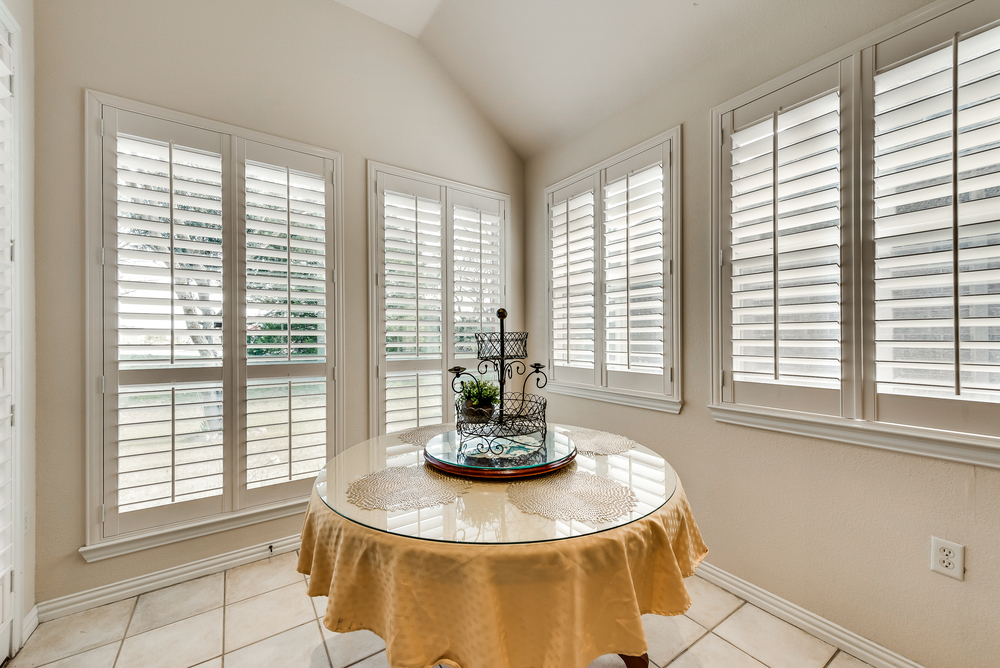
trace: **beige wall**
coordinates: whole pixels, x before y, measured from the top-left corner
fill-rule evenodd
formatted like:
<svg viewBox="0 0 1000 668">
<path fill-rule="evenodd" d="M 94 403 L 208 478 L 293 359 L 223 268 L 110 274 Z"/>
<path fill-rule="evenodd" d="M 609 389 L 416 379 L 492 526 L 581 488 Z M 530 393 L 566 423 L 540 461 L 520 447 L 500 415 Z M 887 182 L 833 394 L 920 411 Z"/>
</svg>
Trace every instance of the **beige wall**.
<svg viewBox="0 0 1000 668">
<path fill-rule="evenodd" d="M 710 191 L 710 109 L 925 4 L 922 0 L 885 0 L 865 2 L 823 2 L 824 15 L 785 34 L 773 34 L 763 20 L 743 43 L 734 44 L 637 104 L 581 136 L 532 158 L 526 165 L 526 278 L 530 329 L 540 340 L 546 330 L 545 187 L 676 125 L 683 125 L 683 254 L 684 408 L 679 416 L 549 394 L 550 419 L 627 434 L 663 454 L 679 472 L 711 551 L 707 561 L 929 667 L 987 668 L 1000 663 L 1000 471 L 715 423 L 706 407 L 710 400 Z M 960 582 L 929 571 L 929 539 L 932 534 L 967 545 L 967 580 Z"/>
<path fill-rule="evenodd" d="M 344 152 L 346 328 L 347 443 L 368 437 L 368 323 L 366 158 L 508 193 L 512 198 L 513 233 L 511 303 L 521 303 L 523 163 L 421 46 L 411 38 L 329 0 L 216 0 L 48 0 L 37 5 L 37 179 L 47 185 L 37 197 L 39 247 L 37 253 L 38 352 L 38 469 L 37 598 L 41 601 L 299 532 L 302 518 L 295 517 L 87 565 L 77 552 L 85 537 L 84 346 L 84 178 L 83 129 L 84 89 L 89 88 Z"/>
<path fill-rule="evenodd" d="M 21 52 L 21 69 L 14 74 L 21 77 L 22 141 L 21 149 L 22 165 L 21 181 L 22 187 L 22 233 L 17 242 L 22 281 L 21 290 L 23 297 L 23 338 L 22 345 L 24 365 L 22 371 L 24 393 L 17 411 L 21 421 L 23 492 L 27 525 L 24 535 L 24 575 L 20 598 L 25 615 L 35 604 L 35 458 L 35 304 L 33 297 L 35 289 L 34 270 L 34 39 L 33 0 L 2 0 L 20 26 Z M 15 518 L 15 530 L 23 530 L 23 518 Z"/>
</svg>

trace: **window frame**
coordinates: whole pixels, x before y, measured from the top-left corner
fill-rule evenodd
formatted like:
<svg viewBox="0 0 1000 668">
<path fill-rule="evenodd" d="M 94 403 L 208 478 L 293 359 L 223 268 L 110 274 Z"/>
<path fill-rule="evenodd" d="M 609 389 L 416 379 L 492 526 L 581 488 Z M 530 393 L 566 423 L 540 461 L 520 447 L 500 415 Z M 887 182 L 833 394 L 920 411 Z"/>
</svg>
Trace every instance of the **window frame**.
<svg viewBox="0 0 1000 668">
<path fill-rule="evenodd" d="M 682 409 L 682 328 L 681 315 L 682 269 L 681 247 L 682 209 L 681 169 L 682 161 L 681 125 L 664 132 L 545 188 L 544 192 L 545 202 L 546 257 L 545 261 L 546 283 L 546 348 L 550 379 L 546 388 L 553 393 L 676 414 Z M 663 208 L 664 224 L 670 228 L 664 235 L 664 278 L 669 277 L 670 287 L 664 291 L 669 297 L 669 304 L 664 307 L 664 356 L 669 355 L 670 363 L 664 367 L 665 383 L 672 385 L 672 392 L 648 392 L 608 387 L 603 332 L 604 305 L 603 266 L 604 189 L 607 184 L 606 170 L 657 147 L 664 147 L 664 192 L 670 195 Z M 593 372 L 596 382 L 592 384 L 559 379 L 555 368 L 552 323 L 552 305 L 553 301 L 551 271 L 552 245 L 550 208 L 552 194 L 588 179 L 594 184 L 595 272 L 595 365 Z"/>
<path fill-rule="evenodd" d="M 506 301 L 510 272 L 511 197 L 507 194 L 375 161 L 368 159 L 368 248 L 369 270 L 368 282 L 369 296 L 369 437 L 383 436 L 384 410 L 384 398 L 381 385 L 386 371 L 380 364 L 385 342 L 383 329 L 384 317 L 383 303 L 384 287 L 381 282 L 384 271 L 381 265 L 382 241 L 379 211 L 379 174 L 417 181 L 440 190 L 442 208 L 443 244 L 442 253 L 448 252 L 453 266 L 454 208 L 457 203 L 451 196 L 453 190 L 459 197 L 463 194 L 497 200 L 501 206 L 501 305 Z M 442 342 L 445 347 L 441 362 L 442 369 L 469 362 L 467 358 L 455 358 L 454 310 L 443 314 Z M 443 300 L 454 306 L 452 268 L 442 271 Z M 444 384 L 442 424 L 450 422 L 450 378 L 445 372 L 442 379 Z"/>
<path fill-rule="evenodd" d="M 981 0 L 944 0 L 921 9 L 718 106 L 711 110 L 711 199 L 712 233 L 711 266 L 712 394 L 709 407 L 716 421 L 924 456 L 952 461 L 1000 468 L 1000 438 L 946 429 L 875 421 L 874 346 L 867 320 L 873 307 L 865 303 L 873 290 L 870 251 L 871 231 L 866 228 L 873 219 L 871 149 L 865 139 L 872 136 L 874 120 L 870 116 L 876 46 L 935 20 L 961 23 L 977 16 L 990 17 L 990 8 Z M 723 264 L 728 245 L 725 223 L 730 188 L 726 178 L 728 139 L 724 119 L 730 112 L 786 88 L 840 62 L 850 87 L 840 89 L 850 100 L 842 103 L 842 131 L 848 134 L 850 153 L 842 163 L 851 190 L 841 197 L 851 208 L 842 210 L 843 261 L 850 266 L 842 274 L 844 329 L 854 322 L 853 331 L 846 333 L 842 356 L 844 378 L 841 415 L 827 415 L 796 409 L 733 403 L 727 400 L 733 382 L 727 368 L 727 309 L 728 274 Z M 984 18 L 984 25 L 995 25 L 996 11 L 993 18 Z"/>
<path fill-rule="evenodd" d="M 254 141 L 332 161 L 332 218 L 329 222 L 333 253 L 329 256 L 327 269 L 333 276 L 327 319 L 327 356 L 334 375 L 333 396 L 328 399 L 334 415 L 345 416 L 343 385 L 336 372 L 345 358 L 343 328 L 343 280 L 338 280 L 337 271 L 343 264 L 343 161 L 341 153 L 96 91 L 85 90 L 85 200 L 86 370 L 85 377 L 87 473 L 86 482 L 86 540 L 79 553 L 89 562 L 289 516 L 305 511 L 308 495 L 245 506 L 246 490 L 240 487 L 241 473 L 238 454 L 243 438 L 229 436 L 226 457 L 234 460 L 228 492 L 239 501 L 233 509 L 214 515 L 106 537 L 103 530 L 105 484 L 104 421 L 104 251 L 103 106 L 107 106 L 229 135 L 231 162 L 228 175 L 224 176 L 224 192 L 240 193 L 240 171 L 237 166 L 238 147 Z M 241 206 L 234 200 L 226 217 L 232 236 L 231 253 L 242 254 L 240 227 Z M 328 431 L 328 452 L 342 450 L 346 433 L 344 419 L 337 419 Z M 231 302 L 243 295 L 241 278 L 231 271 L 225 275 L 233 283 L 227 290 Z M 236 336 L 243 332 L 242 311 L 233 301 L 232 315 Z M 224 377 L 228 383 L 238 383 L 239 368 Z M 227 428 L 239 423 L 237 416 L 226 416 Z M 232 393 L 241 389 L 232 385 Z"/>
</svg>

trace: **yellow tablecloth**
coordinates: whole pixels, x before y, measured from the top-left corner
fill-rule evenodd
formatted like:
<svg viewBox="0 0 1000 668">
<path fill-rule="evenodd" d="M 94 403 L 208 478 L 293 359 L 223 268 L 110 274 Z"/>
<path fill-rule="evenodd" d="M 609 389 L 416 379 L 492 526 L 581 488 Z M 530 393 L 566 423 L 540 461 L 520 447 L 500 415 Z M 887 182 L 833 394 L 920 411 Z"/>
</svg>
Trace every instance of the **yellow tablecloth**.
<svg viewBox="0 0 1000 668">
<path fill-rule="evenodd" d="M 411 538 L 378 531 L 345 519 L 330 510 L 314 491 L 306 513 L 297 570 L 309 576 L 309 596 L 330 596 L 323 624 L 333 632 L 346 632 L 367 629 L 385 639 L 389 664 L 395 668 L 429 668 L 438 664 L 461 668 L 583 668 L 600 655 L 617 653 L 640 656 L 647 650 L 641 614 L 679 615 L 691 605 L 682 579 L 692 574 L 707 552 L 679 480 L 675 494 L 664 506 L 647 517 L 601 533 L 539 543 L 491 545 L 449 543 Z"/>
</svg>

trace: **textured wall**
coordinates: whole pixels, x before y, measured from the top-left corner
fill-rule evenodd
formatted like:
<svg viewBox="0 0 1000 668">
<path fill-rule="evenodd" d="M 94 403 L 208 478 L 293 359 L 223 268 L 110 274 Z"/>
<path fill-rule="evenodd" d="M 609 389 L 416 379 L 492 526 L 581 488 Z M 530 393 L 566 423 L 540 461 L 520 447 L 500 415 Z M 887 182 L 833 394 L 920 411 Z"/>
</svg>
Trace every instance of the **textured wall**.
<svg viewBox="0 0 1000 668">
<path fill-rule="evenodd" d="M 513 198 L 512 301 L 520 302 L 523 164 L 423 48 L 413 39 L 329 0 L 298 0 L 290 4 L 265 0 L 64 0 L 49 0 L 37 5 L 37 179 L 48 185 L 37 199 L 38 263 L 36 296 L 38 304 L 38 480 L 37 599 L 45 600 L 299 532 L 301 519 L 295 517 L 87 565 L 77 551 L 85 541 L 84 342 L 84 173 L 83 135 L 84 89 L 89 88 L 344 152 L 346 265 L 341 273 L 346 283 L 347 366 L 340 371 L 349 391 L 346 416 L 348 444 L 368 437 L 368 303 L 366 158 L 509 193 Z"/>
<path fill-rule="evenodd" d="M 530 330 L 540 339 L 546 330 L 545 187 L 680 123 L 683 127 L 683 254 L 684 408 L 678 416 L 549 394 L 550 419 L 627 434 L 663 454 L 679 472 L 711 551 L 707 561 L 929 667 L 996 667 L 1000 649 L 1000 471 L 716 423 L 706 407 L 710 400 L 710 274 L 712 270 L 710 224 L 710 109 L 925 4 L 919 0 L 884 0 L 877 2 L 837 1 L 801 4 L 810 10 L 783 20 L 781 30 L 765 18 L 748 29 L 746 37 L 608 121 L 530 160 L 526 168 L 527 287 Z M 960 582 L 929 571 L 929 538 L 932 534 L 967 545 L 967 580 Z"/>
</svg>

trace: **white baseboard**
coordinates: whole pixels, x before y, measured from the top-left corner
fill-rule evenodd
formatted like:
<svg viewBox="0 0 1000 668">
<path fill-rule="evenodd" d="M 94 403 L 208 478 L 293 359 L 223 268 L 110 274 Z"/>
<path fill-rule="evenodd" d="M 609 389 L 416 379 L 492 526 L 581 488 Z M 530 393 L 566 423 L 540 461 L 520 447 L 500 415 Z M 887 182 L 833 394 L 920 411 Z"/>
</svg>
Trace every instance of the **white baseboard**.
<svg viewBox="0 0 1000 668">
<path fill-rule="evenodd" d="M 783 620 L 877 668 L 922 668 L 920 665 L 826 619 L 708 563 L 703 562 L 696 571 L 699 576 Z"/>
<path fill-rule="evenodd" d="M 23 646 L 34 631 L 38 626 L 39 622 L 38 611 L 38 606 L 36 605 L 24 616 L 22 626 L 21 645 Z"/>
<path fill-rule="evenodd" d="M 36 624 L 135 596 L 199 577 L 216 573 L 265 558 L 270 553 L 269 546 L 275 555 L 293 551 L 299 547 L 300 541 L 299 534 L 267 543 L 260 544 L 145 575 L 42 602 L 37 605 Z"/>
</svg>

